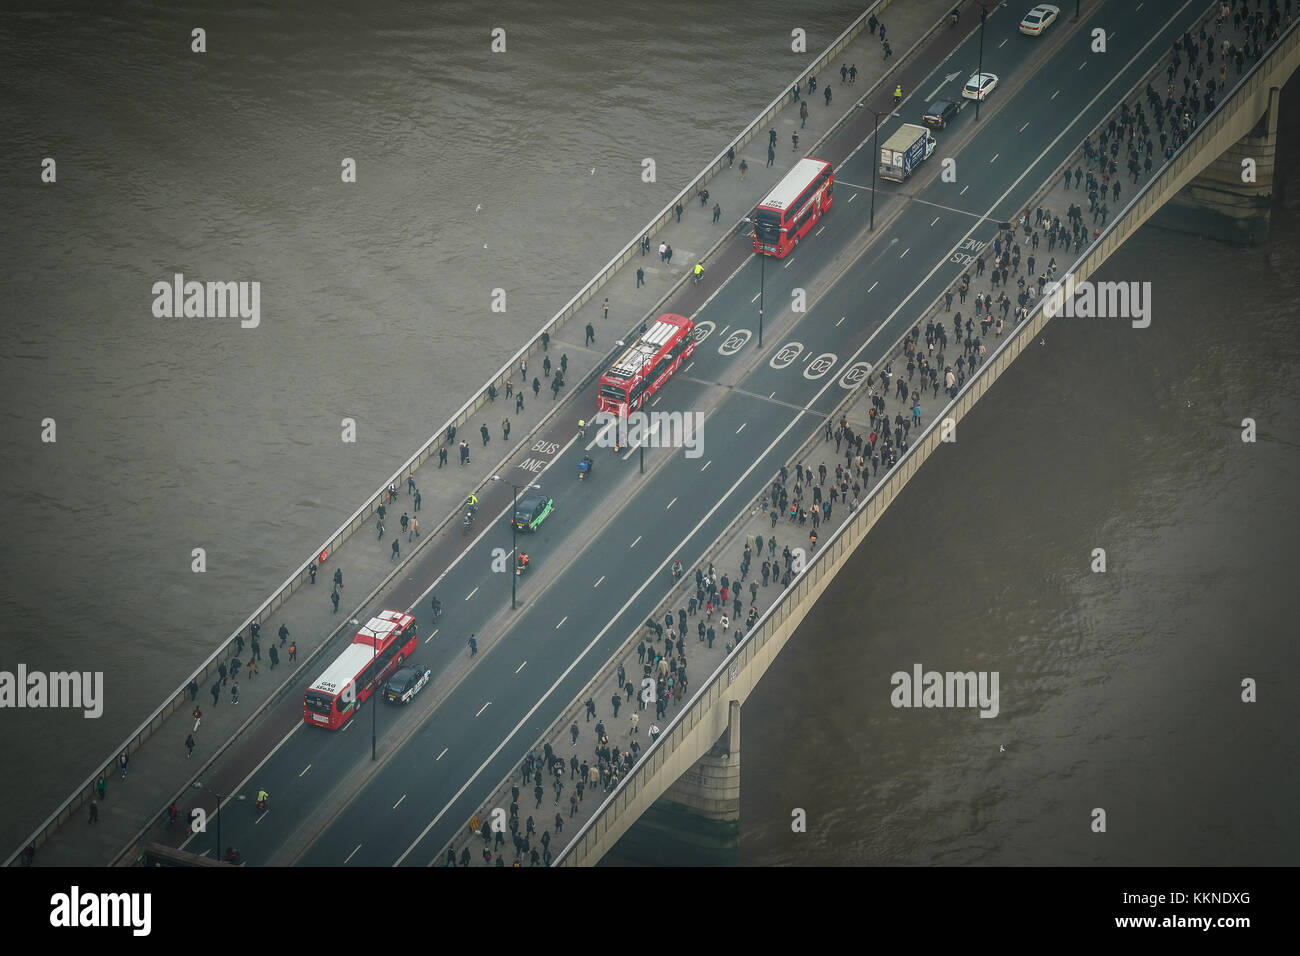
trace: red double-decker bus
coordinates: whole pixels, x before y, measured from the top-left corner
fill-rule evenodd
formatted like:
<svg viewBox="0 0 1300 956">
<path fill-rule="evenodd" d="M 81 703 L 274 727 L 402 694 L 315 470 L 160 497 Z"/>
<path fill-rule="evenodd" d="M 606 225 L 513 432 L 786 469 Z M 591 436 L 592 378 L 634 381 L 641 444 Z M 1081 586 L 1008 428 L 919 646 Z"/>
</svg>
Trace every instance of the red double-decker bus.
<svg viewBox="0 0 1300 956">
<path fill-rule="evenodd" d="M 598 410 L 622 417 L 637 409 L 657 392 L 686 359 L 692 355 L 695 347 L 694 323 L 689 319 L 677 314 L 663 314 L 647 327 L 646 331 L 634 342 L 600 378 L 598 393 Z"/>
<path fill-rule="evenodd" d="M 755 209 L 754 249 L 756 253 L 782 258 L 789 254 L 798 242 L 833 204 L 833 166 L 828 162 L 804 157 Z"/>
<path fill-rule="evenodd" d="M 304 721 L 313 726 L 338 729 L 352 716 L 359 704 L 365 701 L 419 645 L 414 616 L 399 611 L 385 610 L 369 620 L 355 635 L 353 641 L 306 691 L 304 703 Z"/>
</svg>

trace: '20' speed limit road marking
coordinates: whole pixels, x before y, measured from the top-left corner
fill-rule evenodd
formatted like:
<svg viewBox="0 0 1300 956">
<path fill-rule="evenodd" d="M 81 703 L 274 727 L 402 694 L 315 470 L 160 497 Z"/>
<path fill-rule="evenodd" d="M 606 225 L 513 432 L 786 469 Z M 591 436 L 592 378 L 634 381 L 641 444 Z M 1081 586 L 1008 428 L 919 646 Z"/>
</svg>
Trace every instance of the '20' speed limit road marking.
<svg viewBox="0 0 1300 956">
<path fill-rule="evenodd" d="M 784 369 L 793 363 L 804 350 L 802 343 L 796 341 L 784 344 L 769 361 L 770 367 L 777 370 Z"/>
<path fill-rule="evenodd" d="M 843 388 L 849 390 L 857 388 L 866 378 L 870 372 L 872 366 L 866 362 L 856 362 L 846 368 L 839 380 L 839 385 Z"/>
<path fill-rule="evenodd" d="M 803 374 L 806 379 L 813 380 L 819 379 L 832 369 L 837 361 L 836 353 L 823 353 L 812 360 L 805 369 Z"/>
</svg>

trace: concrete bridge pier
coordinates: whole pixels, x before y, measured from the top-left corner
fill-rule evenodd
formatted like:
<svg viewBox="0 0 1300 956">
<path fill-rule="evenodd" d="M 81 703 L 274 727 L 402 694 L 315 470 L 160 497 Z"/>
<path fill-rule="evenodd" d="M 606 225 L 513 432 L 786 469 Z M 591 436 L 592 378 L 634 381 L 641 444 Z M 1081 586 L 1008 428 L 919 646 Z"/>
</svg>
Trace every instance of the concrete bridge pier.
<svg viewBox="0 0 1300 956">
<path fill-rule="evenodd" d="M 738 865 L 740 803 L 740 700 L 729 700 L 727 729 L 710 750 L 666 790 L 619 841 L 606 862 L 610 864 L 653 865 Z"/>
<path fill-rule="evenodd" d="M 1168 230 L 1202 236 L 1235 245 L 1260 244 L 1269 238 L 1275 167 L 1280 89 L 1272 86 L 1268 94 L 1268 107 L 1252 130 L 1225 151 L 1151 217 L 1151 224 Z M 1243 182 L 1243 160 L 1254 161 L 1254 182 Z"/>
</svg>

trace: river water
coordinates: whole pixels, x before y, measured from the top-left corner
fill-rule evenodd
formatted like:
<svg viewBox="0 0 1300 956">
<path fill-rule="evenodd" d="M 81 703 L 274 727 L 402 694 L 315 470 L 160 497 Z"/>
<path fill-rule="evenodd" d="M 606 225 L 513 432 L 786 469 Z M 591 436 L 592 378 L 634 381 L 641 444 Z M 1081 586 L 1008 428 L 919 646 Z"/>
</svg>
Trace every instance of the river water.
<svg viewBox="0 0 1300 956">
<path fill-rule="evenodd" d="M 579 5 L 570 1 L 471 3 L 117 4 L 109 11 L 85 1 L 13 10 L 0 28 L 0 157 L 6 213 L 0 244 L 6 267 L 1 479 L 9 551 L 0 580 L 4 665 L 104 671 L 112 706 L 98 722 L 61 712 L 6 711 L 3 770 L 23 776 L 0 800 L 0 843 L 12 847 L 439 424 L 795 74 L 788 5 L 769 0 L 732 4 Z M 1296 450 L 1294 201 L 1285 201 L 1268 248 L 1240 251 L 1151 231 L 1130 244 L 1108 272 L 1157 277 L 1160 310 L 1148 331 L 1060 321 L 964 424 L 949 467 L 927 467 L 815 611 L 745 709 L 741 859 L 746 863 L 1295 862 L 1293 704 L 1282 703 L 1295 678 Z M 936 669 L 997 669 L 1002 675 L 1002 715 L 889 708 L 888 675 L 918 662 Z M 155 320 L 151 284 L 178 272 L 192 278 L 262 282 L 262 326 L 244 331 L 237 320 Z M 853 3 L 801 3 L 797 20 L 818 50 L 853 19 Z M 359 419 L 359 454 L 340 454 L 338 420 Z M 36 165 L 47 154 L 58 161 L 58 186 L 40 186 Z M 1261 441 L 1243 446 L 1238 423 L 1248 414 L 1260 421 Z M 197 587 L 189 553 L 205 546 L 210 568 Z M 1260 704 L 1238 703 L 1243 677 L 1260 681 Z M 1093 807 L 1109 811 L 1109 837 L 1088 832 Z M 1086 572 L 1092 548 L 1107 548 L 1108 574 Z M 488 312 L 490 289 L 508 290 L 507 314 Z M 189 53 L 189 30 L 207 29 L 208 53 Z M 792 808 L 808 810 L 809 833 L 789 833 Z M 489 30 L 507 30 L 507 53 L 489 55 Z M 641 184 L 639 161 L 656 158 L 659 183 Z M 358 160 L 358 183 L 339 183 L 342 158 Z M 57 420 L 57 444 L 37 440 L 44 418 Z"/>
</svg>

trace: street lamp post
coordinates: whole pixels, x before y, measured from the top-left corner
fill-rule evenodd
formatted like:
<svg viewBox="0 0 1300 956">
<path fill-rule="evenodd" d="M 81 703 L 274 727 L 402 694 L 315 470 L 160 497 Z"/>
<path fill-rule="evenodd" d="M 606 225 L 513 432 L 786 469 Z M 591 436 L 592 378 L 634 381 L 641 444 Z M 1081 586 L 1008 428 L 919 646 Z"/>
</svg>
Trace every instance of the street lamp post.
<svg viewBox="0 0 1300 956">
<path fill-rule="evenodd" d="M 871 165 L 872 173 L 871 202 L 869 221 L 869 231 L 874 231 L 874 202 L 876 191 L 876 178 L 880 156 L 878 145 L 878 131 L 881 113 L 864 106 L 873 116 L 875 124 L 873 130 L 873 144 L 874 158 Z"/>
<path fill-rule="evenodd" d="M 216 811 L 215 815 L 216 823 L 216 843 L 217 845 L 216 856 L 217 860 L 222 860 L 221 848 L 221 804 L 223 800 L 229 798 L 229 795 L 222 795 L 199 782 L 195 782 L 191 785 L 194 789 L 203 790 L 213 795 L 216 800 Z M 236 798 L 241 801 L 246 798 L 241 794 Z"/>
<path fill-rule="evenodd" d="M 978 121 L 979 117 L 979 109 L 983 94 L 982 49 L 983 51 L 984 27 L 987 17 L 987 9 L 981 5 L 980 24 L 979 47 L 979 65 L 977 71 L 977 89 L 975 115 L 975 120 Z"/>
<path fill-rule="evenodd" d="M 512 486 L 513 500 L 511 513 L 512 543 L 512 549 L 511 554 L 517 557 L 517 525 L 515 521 L 515 510 L 517 506 L 518 491 L 522 488 L 540 490 L 541 486 L 537 484 L 528 484 L 518 485 L 506 482 Z M 516 579 L 518 575 L 512 569 L 511 573 L 512 593 L 512 611 L 516 608 L 517 595 L 516 586 Z M 501 476 L 493 475 L 489 480 L 496 481 L 502 481 Z"/>
</svg>

